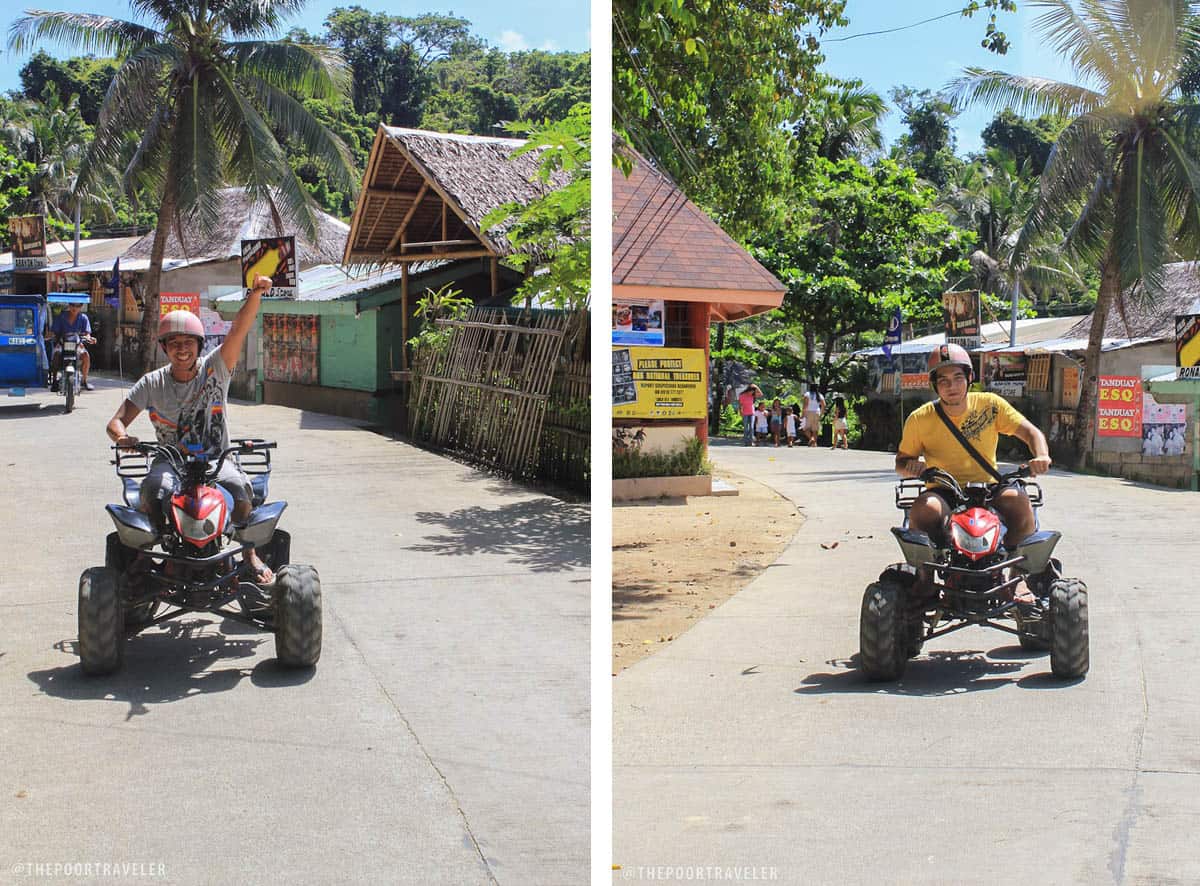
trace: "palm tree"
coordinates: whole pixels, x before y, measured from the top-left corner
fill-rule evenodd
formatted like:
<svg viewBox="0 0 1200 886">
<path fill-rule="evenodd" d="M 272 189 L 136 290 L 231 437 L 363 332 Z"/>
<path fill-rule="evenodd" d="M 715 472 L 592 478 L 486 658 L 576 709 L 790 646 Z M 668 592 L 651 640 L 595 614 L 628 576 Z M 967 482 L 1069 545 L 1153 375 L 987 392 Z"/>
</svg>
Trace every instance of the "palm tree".
<svg viewBox="0 0 1200 886">
<path fill-rule="evenodd" d="M 93 176 L 92 186 L 80 186 L 78 174 L 91 137 L 91 128 L 84 121 L 80 112 L 78 96 L 72 95 L 65 104 L 56 90 L 49 87 L 41 102 L 21 101 L 12 106 L 9 117 L 0 126 L 0 138 L 21 158 L 33 163 L 34 173 L 23 181 L 29 189 L 28 204 L 48 218 L 68 225 L 73 215 L 78 229 L 82 206 L 87 205 L 112 213 L 111 201 L 105 196 L 105 187 L 111 183 L 111 177 Z"/>
<path fill-rule="evenodd" d="M 1180 89 L 1185 58 L 1200 36 L 1196 4 L 1179 0 L 1088 0 L 1078 13 L 1068 0 L 1029 0 L 1046 10 L 1034 24 L 1057 52 L 1069 58 L 1078 76 L 1090 87 L 969 67 L 949 88 L 956 100 L 977 100 L 1023 113 L 1059 113 L 1073 120 L 1059 135 L 1040 181 L 1040 190 L 1015 246 L 1015 261 L 1022 264 L 1032 243 L 1048 235 L 1065 220 L 1062 246 L 1072 255 L 1097 263 L 1101 280 L 1085 360 L 1086 380 L 1078 414 L 1079 464 L 1088 462 L 1093 446 L 1100 350 L 1110 306 L 1121 306 L 1125 291 L 1152 303 L 1161 294 L 1174 242 L 1190 250 L 1200 243 L 1200 172 L 1191 137 L 1200 118 L 1200 105 L 1185 100 Z"/>
<path fill-rule="evenodd" d="M 844 81 L 821 74 L 817 74 L 818 89 L 808 115 L 819 132 L 818 155 L 833 161 L 854 157 L 862 158 L 866 153 L 882 150 L 883 140 L 879 125 L 888 112 L 887 104 L 880 95 L 864 88 L 861 80 Z"/>
<path fill-rule="evenodd" d="M 1046 238 L 1030 246 L 1019 264 L 1014 258 L 1022 226 L 1037 198 L 1038 182 L 1027 161 L 1019 166 L 1011 152 L 993 148 L 988 150 L 984 159 L 971 163 L 958 171 L 939 199 L 939 207 L 956 226 L 972 230 L 977 234 L 979 247 L 969 258 L 978 288 L 991 295 L 1008 297 L 1021 291 L 1033 294 L 1051 288 L 1082 289 L 1085 284 L 1067 256 Z"/>
<path fill-rule="evenodd" d="M 321 161 L 338 187 L 353 193 L 358 183 L 348 148 L 301 104 L 304 98 L 328 99 L 348 94 L 348 72 L 338 53 L 325 47 L 263 39 L 278 30 L 284 18 L 302 8 L 304 0 L 130 0 L 133 12 L 151 22 L 145 25 L 88 13 L 30 11 L 11 25 L 9 50 L 26 52 L 39 38 L 71 45 L 89 54 L 116 55 L 121 62 L 99 112 L 94 141 L 79 170 L 78 187 L 86 187 L 105 165 L 115 165 L 129 134 L 138 134 L 137 146 L 124 171 L 125 188 L 131 195 L 141 186 L 160 196 L 158 218 L 145 288 L 147 296 L 142 324 L 143 364 L 151 365 L 162 263 L 170 227 L 195 224 L 202 232 L 213 232 L 219 224 L 219 190 L 228 185 L 244 185 L 251 198 L 268 203 L 281 235 L 284 215 L 310 236 L 316 236 L 316 217 L 310 196 L 290 166 L 272 128 L 299 142 L 309 155 Z"/>
</svg>

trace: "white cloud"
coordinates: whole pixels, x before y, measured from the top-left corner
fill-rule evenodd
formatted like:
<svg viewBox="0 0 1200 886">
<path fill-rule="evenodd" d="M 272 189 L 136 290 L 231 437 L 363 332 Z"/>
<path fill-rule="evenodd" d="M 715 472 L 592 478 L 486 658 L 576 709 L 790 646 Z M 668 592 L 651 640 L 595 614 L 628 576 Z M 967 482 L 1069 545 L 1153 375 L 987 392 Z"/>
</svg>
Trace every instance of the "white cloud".
<svg viewBox="0 0 1200 886">
<path fill-rule="evenodd" d="M 500 46 L 504 51 L 510 52 L 523 51 L 529 48 L 526 38 L 520 33 L 511 30 L 507 30 L 501 33 L 499 40 Z"/>
<path fill-rule="evenodd" d="M 559 49 L 559 45 L 553 40 L 547 40 L 541 45 L 540 49 L 549 52 L 557 52 Z"/>
</svg>

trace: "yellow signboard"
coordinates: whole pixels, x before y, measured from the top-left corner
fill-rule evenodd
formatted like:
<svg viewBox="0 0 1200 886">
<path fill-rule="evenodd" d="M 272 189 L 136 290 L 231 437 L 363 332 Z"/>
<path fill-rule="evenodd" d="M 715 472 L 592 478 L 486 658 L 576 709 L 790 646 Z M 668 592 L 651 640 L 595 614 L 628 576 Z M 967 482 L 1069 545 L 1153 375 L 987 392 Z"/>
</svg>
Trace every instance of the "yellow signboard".
<svg viewBox="0 0 1200 886">
<path fill-rule="evenodd" d="M 613 417 L 648 419 L 703 419 L 707 417 L 707 369 L 704 349 L 648 347 L 613 348 Z"/>
</svg>

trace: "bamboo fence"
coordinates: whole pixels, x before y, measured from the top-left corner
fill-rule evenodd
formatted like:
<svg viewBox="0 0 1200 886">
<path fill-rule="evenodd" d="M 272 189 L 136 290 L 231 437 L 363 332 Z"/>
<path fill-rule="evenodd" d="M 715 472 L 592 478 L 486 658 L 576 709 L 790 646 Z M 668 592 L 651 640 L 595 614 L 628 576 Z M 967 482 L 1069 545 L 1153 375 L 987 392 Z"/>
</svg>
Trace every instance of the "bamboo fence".
<svg viewBox="0 0 1200 886">
<path fill-rule="evenodd" d="M 577 320 L 562 312 L 514 312 L 501 309 L 475 308 L 462 320 L 438 320 L 438 324 L 452 329 L 452 337 L 445 352 L 420 354 L 414 364 L 414 395 L 410 416 L 410 435 L 415 439 L 520 479 L 538 479 L 586 491 L 588 479 L 589 368 L 583 359 L 567 360 L 562 356 L 564 341 L 576 342 Z"/>
</svg>

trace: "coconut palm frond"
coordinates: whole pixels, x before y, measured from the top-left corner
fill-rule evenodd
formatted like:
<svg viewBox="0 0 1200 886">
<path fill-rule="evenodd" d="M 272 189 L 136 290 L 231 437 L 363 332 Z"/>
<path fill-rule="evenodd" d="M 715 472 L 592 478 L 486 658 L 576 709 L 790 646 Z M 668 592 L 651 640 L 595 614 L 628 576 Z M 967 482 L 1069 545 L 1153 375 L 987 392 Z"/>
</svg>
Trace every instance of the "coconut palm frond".
<svg viewBox="0 0 1200 886">
<path fill-rule="evenodd" d="M 89 13 L 57 12 L 31 10 L 11 24 L 7 49 L 15 53 L 27 52 L 36 42 L 47 41 L 76 47 L 86 53 L 102 56 L 122 56 L 130 54 L 138 49 L 162 41 L 163 35 L 152 29 L 135 23 Z"/>
<path fill-rule="evenodd" d="M 958 108 L 975 101 L 998 109 L 1009 108 L 1023 115 L 1050 114 L 1074 116 L 1088 112 L 1103 105 L 1104 95 L 1087 88 L 1050 79 L 1015 75 L 974 67 L 967 67 L 963 76 L 951 81 L 943 92 Z"/>
<path fill-rule="evenodd" d="M 336 187 L 351 195 L 357 194 L 358 178 L 349 149 L 342 140 L 333 134 L 305 109 L 302 104 L 283 91 L 254 78 L 246 78 L 245 83 L 252 89 L 259 106 L 265 110 L 267 116 L 277 127 L 290 134 L 300 142 L 308 153 L 322 164 Z"/>
<path fill-rule="evenodd" d="M 179 220 L 196 225 L 204 235 L 215 231 L 220 221 L 218 190 L 224 185 L 223 160 L 214 119 L 215 95 L 205 82 L 196 77 L 179 95 L 174 129 L 177 211 Z"/>
<path fill-rule="evenodd" d="M 1064 245 L 1070 254 L 1082 260 L 1100 263 L 1113 222 L 1113 191 L 1112 180 L 1106 172 L 1097 176 L 1087 197 L 1076 211 L 1076 217 L 1067 230 L 1063 239 Z"/>
<path fill-rule="evenodd" d="M 150 119 L 136 148 L 123 173 L 123 180 L 126 194 L 134 195 L 141 187 L 152 193 L 161 193 L 166 174 L 166 161 L 169 154 L 169 143 L 171 136 L 171 113 L 163 106 Z"/>
<path fill-rule="evenodd" d="M 341 55 L 333 48 L 305 44 L 277 43 L 266 41 L 240 41 L 229 44 L 230 55 L 234 62 L 236 77 L 251 76 L 271 86 L 300 96 L 325 100 L 350 96 L 351 71 Z"/>
<path fill-rule="evenodd" d="M 1148 156 L 1149 146 L 1142 141 L 1126 158 L 1119 172 L 1115 210 L 1115 254 L 1120 270 L 1123 289 L 1140 280 L 1144 285 L 1138 289 L 1140 297 L 1152 299 L 1162 293 L 1165 280 L 1164 264 L 1169 253 L 1165 212 L 1155 175 L 1157 167 L 1152 157 Z"/>
<path fill-rule="evenodd" d="M 280 26 L 289 18 L 302 11 L 306 5 L 306 0 L 230 0 L 222 11 L 222 17 L 228 24 L 231 33 L 237 37 L 260 36 L 267 36 L 280 30 Z M 142 2 L 169 3 L 171 0 L 142 0 Z"/>
<path fill-rule="evenodd" d="M 183 61 L 179 49 L 169 42 L 143 47 L 130 55 L 119 67 L 108 87 L 97 118 L 97 131 L 139 129 L 151 115 L 160 100 L 161 76 L 165 68 L 179 66 Z"/>
<path fill-rule="evenodd" d="M 1084 2 L 1087 19 L 1077 11 L 1068 0 L 1032 0 L 1030 5 L 1047 10 L 1033 22 L 1035 27 L 1045 34 L 1057 53 L 1067 58 L 1076 72 L 1084 77 L 1093 76 L 1107 88 L 1121 80 L 1132 62 L 1119 32 L 1112 24 L 1101 4 L 1093 2 Z"/>
</svg>

